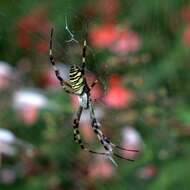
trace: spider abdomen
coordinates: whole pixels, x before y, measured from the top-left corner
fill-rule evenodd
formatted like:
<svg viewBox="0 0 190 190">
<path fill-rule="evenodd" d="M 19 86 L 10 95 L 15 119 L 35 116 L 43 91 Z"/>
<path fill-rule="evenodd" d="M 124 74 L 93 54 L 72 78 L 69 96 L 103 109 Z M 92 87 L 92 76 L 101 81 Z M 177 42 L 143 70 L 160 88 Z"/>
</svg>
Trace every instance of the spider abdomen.
<svg viewBox="0 0 190 190">
<path fill-rule="evenodd" d="M 81 95 L 83 93 L 84 85 L 85 87 L 84 77 L 82 73 L 80 68 L 76 66 L 71 66 L 69 76 L 70 83 L 72 87 L 72 88 L 77 95 Z"/>
<path fill-rule="evenodd" d="M 78 98 L 80 106 L 81 106 L 85 109 L 88 109 L 89 105 L 88 97 L 87 93 L 83 92 L 85 93 L 82 93 L 82 95 L 78 96 Z"/>
</svg>

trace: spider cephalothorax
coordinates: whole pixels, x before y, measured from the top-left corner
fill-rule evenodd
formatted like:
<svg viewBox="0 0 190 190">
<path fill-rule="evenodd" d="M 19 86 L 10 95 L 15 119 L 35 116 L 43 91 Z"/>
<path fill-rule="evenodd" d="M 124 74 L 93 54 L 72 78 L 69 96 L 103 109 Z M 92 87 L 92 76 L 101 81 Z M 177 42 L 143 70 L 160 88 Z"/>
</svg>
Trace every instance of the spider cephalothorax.
<svg viewBox="0 0 190 190">
<path fill-rule="evenodd" d="M 82 53 L 82 63 L 81 67 L 75 66 L 71 66 L 69 74 L 69 81 L 64 80 L 61 76 L 59 70 L 57 69 L 53 55 L 52 49 L 52 45 L 53 29 L 51 30 L 50 47 L 49 56 L 51 64 L 52 64 L 57 78 L 60 82 L 60 83 L 63 88 L 67 93 L 76 95 L 78 97 L 79 101 L 79 107 L 73 122 L 74 140 L 80 145 L 81 149 L 82 149 L 91 153 L 107 156 L 105 157 L 109 158 L 115 165 L 116 163 L 112 157 L 113 155 L 119 158 L 125 159 L 129 161 L 133 161 L 133 160 L 125 158 L 121 156 L 114 152 L 114 148 L 115 148 L 126 151 L 130 151 L 139 152 L 136 150 L 129 150 L 114 144 L 104 135 L 100 129 L 100 124 L 96 119 L 90 96 L 91 89 L 94 87 L 97 82 L 98 81 L 94 81 L 90 86 L 88 86 L 85 75 L 86 53 L 86 40 L 84 41 Z M 91 123 L 92 128 L 95 133 L 97 136 L 100 142 L 103 146 L 105 150 L 105 152 L 98 152 L 88 149 L 84 144 L 81 138 L 79 130 L 79 124 L 81 116 L 83 109 L 88 109 L 90 113 Z"/>
</svg>

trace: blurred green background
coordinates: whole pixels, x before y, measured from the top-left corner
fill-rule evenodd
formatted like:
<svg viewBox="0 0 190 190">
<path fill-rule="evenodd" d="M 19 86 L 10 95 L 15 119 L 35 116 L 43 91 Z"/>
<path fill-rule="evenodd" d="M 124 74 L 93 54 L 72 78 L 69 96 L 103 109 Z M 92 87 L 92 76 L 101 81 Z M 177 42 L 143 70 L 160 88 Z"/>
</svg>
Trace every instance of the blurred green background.
<svg viewBox="0 0 190 190">
<path fill-rule="evenodd" d="M 190 73 L 190 0 L 170 0 L 166 1 L 116 0 L 79 1 L 69 0 L 40 1 L 34 0 L 23 1 L 1 0 L 0 5 L 0 158 L 0 189 L 55 190 L 103 190 L 107 189 L 114 190 L 164 190 L 188 190 L 190 185 L 189 179 L 190 155 L 190 116 Z M 114 166 L 110 161 L 100 156 L 92 155 L 82 151 L 73 139 L 72 121 L 77 108 L 77 100 L 63 91 L 54 75 L 53 68 L 49 62 L 48 53 L 51 26 L 55 29 L 53 40 L 54 55 L 63 77 L 67 77 L 70 65 L 81 63 L 81 54 L 83 41 L 87 38 L 87 81 L 91 84 L 95 78 L 99 81 L 92 93 L 96 115 L 102 126 L 102 131 L 116 143 L 127 148 L 139 149 L 139 153 L 127 152 L 119 152 L 123 157 L 134 159 L 134 163 L 115 158 L 119 167 Z M 101 151 L 101 147 L 92 131 L 87 111 L 83 115 L 80 128 L 83 137 L 90 147 Z M 70 41 L 71 37 L 66 29 L 66 22 L 78 43 Z"/>
</svg>

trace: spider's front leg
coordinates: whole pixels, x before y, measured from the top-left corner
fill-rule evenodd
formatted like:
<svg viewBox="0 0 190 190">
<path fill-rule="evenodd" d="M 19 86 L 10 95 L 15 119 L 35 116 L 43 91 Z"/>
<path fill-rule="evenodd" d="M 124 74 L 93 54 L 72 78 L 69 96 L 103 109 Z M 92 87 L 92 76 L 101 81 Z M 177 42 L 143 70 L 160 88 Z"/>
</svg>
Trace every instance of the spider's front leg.
<svg viewBox="0 0 190 190">
<path fill-rule="evenodd" d="M 81 69 L 83 74 L 85 73 L 86 59 L 86 50 L 87 44 L 86 40 L 84 40 L 82 54 L 82 65 Z"/>
<path fill-rule="evenodd" d="M 53 38 L 52 40 L 53 36 L 53 31 L 54 31 L 52 27 L 50 37 L 49 52 L 49 58 L 54 70 L 56 76 L 60 83 L 63 88 L 67 93 L 74 94 L 74 92 L 70 83 L 62 78 L 59 70 L 56 65 L 56 64 L 53 54 Z"/>
</svg>

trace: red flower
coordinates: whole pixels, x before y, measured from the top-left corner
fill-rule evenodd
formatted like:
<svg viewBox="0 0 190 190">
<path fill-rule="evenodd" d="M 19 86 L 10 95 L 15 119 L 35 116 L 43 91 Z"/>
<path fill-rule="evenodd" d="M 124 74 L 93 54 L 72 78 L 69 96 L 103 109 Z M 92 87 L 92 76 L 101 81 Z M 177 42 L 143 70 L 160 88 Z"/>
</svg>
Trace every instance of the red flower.
<svg viewBox="0 0 190 190">
<path fill-rule="evenodd" d="M 109 162 L 109 161 L 102 159 L 101 159 L 97 160 L 98 161 L 92 163 L 89 168 L 89 177 L 92 178 L 107 179 L 112 177 L 113 175 L 114 169 L 112 163 Z"/>
<path fill-rule="evenodd" d="M 115 25 L 112 23 L 106 23 L 98 27 L 97 26 L 91 29 L 91 30 L 89 33 L 89 37 L 92 44 L 93 45 L 100 48 L 108 48 L 112 51 L 116 53 L 125 53 L 137 51 L 139 49 L 141 42 L 141 41 L 138 35 L 134 32 L 130 31 L 126 29 L 120 28 Z"/>
<path fill-rule="evenodd" d="M 32 43 L 31 40 L 31 39 L 27 32 L 22 31 L 18 33 L 17 36 L 17 41 L 20 47 L 20 48 L 25 49 L 29 49 L 30 48 Z"/>
<path fill-rule="evenodd" d="M 109 106 L 115 108 L 122 108 L 127 106 L 131 100 L 132 98 L 132 92 L 126 88 L 121 85 L 122 81 L 120 77 L 116 75 L 114 75 L 110 77 L 109 83 L 109 87 L 107 93 L 107 94 L 104 98 L 105 103 Z"/>
<path fill-rule="evenodd" d="M 34 124 L 37 120 L 39 115 L 39 111 L 37 107 L 33 106 L 29 106 L 31 107 L 26 107 L 18 110 L 18 114 L 21 119 L 22 119 L 25 124 L 30 125 Z"/>
<path fill-rule="evenodd" d="M 44 53 L 47 52 L 48 48 L 47 43 L 49 42 L 45 42 L 45 40 L 39 38 L 39 39 L 35 41 L 32 37 L 33 37 L 33 34 L 40 34 L 44 39 L 49 31 L 49 27 L 50 23 L 47 19 L 46 12 L 42 7 L 35 9 L 27 16 L 21 19 L 20 20 L 17 24 L 18 28 L 17 41 L 20 48 L 26 49 L 35 48 L 36 51 L 40 53 Z"/>
<path fill-rule="evenodd" d="M 118 0 L 99 0 L 97 5 L 98 13 L 99 11 L 102 16 L 103 14 L 104 19 L 109 20 L 115 20 L 115 18 L 119 9 L 119 4 Z"/>
<path fill-rule="evenodd" d="M 189 24 L 183 34 L 183 40 L 186 45 L 190 46 L 190 26 Z"/>
<path fill-rule="evenodd" d="M 36 44 L 36 48 L 37 52 L 42 53 L 46 53 L 48 51 L 49 47 L 49 42 L 45 40 L 41 40 Z"/>
<path fill-rule="evenodd" d="M 158 172 L 158 168 L 154 165 L 150 165 L 152 164 L 148 165 L 147 165 L 141 168 L 137 171 L 137 176 L 142 179 L 147 180 L 155 176 Z"/>
<path fill-rule="evenodd" d="M 133 52 L 138 50 L 140 46 L 140 40 L 139 36 L 135 33 L 127 30 L 123 31 L 121 31 L 119 36 L 118 38 L 111 48 L 112 50 L 113 51 L 117 53 L 124 53 Z"/>
<path fill-rule="evenodd" d="M 181 11 L 181 13 L 182 17 L 185 21 L 190 22 L 190 6 L 185 6 Z"/>
<path fill-rule="evenodd" d="M 92 44 L 93 45 L 97 47 L 102 48 L 108 47 L 117 39 L 118 33 L 117 29 L 114 24 L 109 23 L 105 23 L 105 24 L 98 26 L 95 27 L 90 30 L 89 35 L 90 40 Z"/>
</svg>

